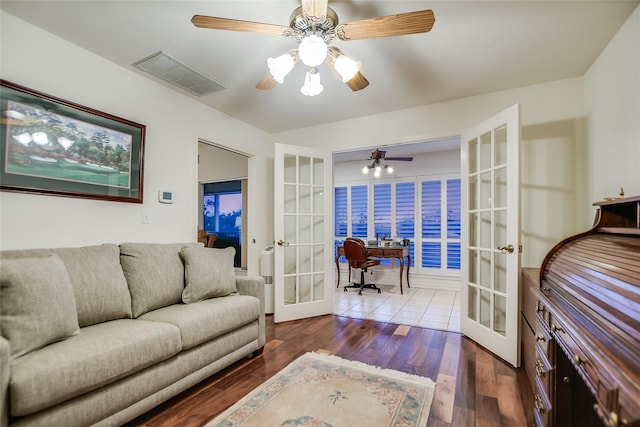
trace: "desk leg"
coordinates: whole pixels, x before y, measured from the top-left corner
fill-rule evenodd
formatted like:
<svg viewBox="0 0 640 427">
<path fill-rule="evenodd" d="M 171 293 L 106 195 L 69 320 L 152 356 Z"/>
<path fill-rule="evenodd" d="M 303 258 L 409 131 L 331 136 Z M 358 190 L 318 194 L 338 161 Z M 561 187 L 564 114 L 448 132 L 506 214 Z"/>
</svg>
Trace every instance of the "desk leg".
<svg viewBox="0 0 640 427">
<path fill-rule="evenodd" d="M 337 269 L 337 286 L 335 287 L 339 287 L 340 278 L 340 274 L 339 259 L 340 256 L 339 255 L 335 257 L 335 262 Z"/>
<path fill-rule="evenodd" d="M 410 288 L 409 277 L 409 273 L 411 262 L 411 256 L 409 255 L 407 255 L 407 269 L 406 273 L 407 287 Z"/>
<path fill-rule="evenodd" d="M 404 259 L 405 258 L 401 257 L 396 258 L 399 260 L 400 268 L 400 289 L 402 295 L 403 293 L 402 278 L 404 266 Z"/>
</svg>

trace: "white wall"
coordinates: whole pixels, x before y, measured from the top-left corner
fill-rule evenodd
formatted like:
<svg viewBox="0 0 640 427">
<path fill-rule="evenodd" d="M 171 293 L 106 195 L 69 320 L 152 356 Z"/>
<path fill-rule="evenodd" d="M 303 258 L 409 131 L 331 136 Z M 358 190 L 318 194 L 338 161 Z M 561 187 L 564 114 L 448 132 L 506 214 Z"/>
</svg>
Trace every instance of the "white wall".
<svg viewBox="0 0 640 427">
<path fill-rule="evenodd" d="M 248 160 L 246 156 L 205 143 L 200 142 L 198 152 L 199 157 L 198 166 L 198 181 L 201 183 L 235 180 L 246 178 L 248 173 Z"/>
<path fill-rule="evenodd" d="M 337 151 L 428 140 L 459 135 L 463 131 L 516 103 L 521 104 L 522 139 L 521 144 L 521 193 L 523 266 L 539 266 L 546 253 L 559 239 L 578 232 L 589 226 L 592 220 L 584 202 L 582 156 L 580 147 L 583 143 L 583 91 L 582 78 L 570 79 L 498 92 L 330 124 L 309 129 L 296 130 L 275 135 L 276 141 L 291 144 L 301 141 L 308 146 L 325 146 L 328 150 Z"/>
<path fill-rule="evenodd" d="M 0 74 L 3 79 L 61 98 L 146 125 L 144 168 L 144 204 L 134 204 L 5 192 L 0 192 L 0 249 L 75 246 L 128 241 L 153 242 L 182 242 L 195 240 L 197 224 L 197 142 L 199 138 L 227 146 L 250 155 L 250 168 L 259 178 L 250 183 L 248 207 L 259 213 L 248 226 L 250 233 L 249 273 L 256 272 L 261 249 L 272 242 L 273 196 L 271 181 L 274 149 L 268 134 L 186 97 L 177 92 L 105 60 L 2 11 L 0 17 L 2 23 L 0 49 L 1 55 Z M 157 202 L 158 189 L 169 189 L 174 192 L 175 204 L 165 205 Z M 141 224 L 142 211 L 149 213 L 150 224 Z"/>
<path fill-rule="evenodd" d="M 588 140 L 585 148 L 588 172 L 587 179 L 589 200 L 596 201 L 606 197 L 617 196 L 620 188 L 624 187 L 625 194 L 629 196 L 640 195 L 640 6 L 638 6 L 585 75 L 585 111 Z"/>
</svg>

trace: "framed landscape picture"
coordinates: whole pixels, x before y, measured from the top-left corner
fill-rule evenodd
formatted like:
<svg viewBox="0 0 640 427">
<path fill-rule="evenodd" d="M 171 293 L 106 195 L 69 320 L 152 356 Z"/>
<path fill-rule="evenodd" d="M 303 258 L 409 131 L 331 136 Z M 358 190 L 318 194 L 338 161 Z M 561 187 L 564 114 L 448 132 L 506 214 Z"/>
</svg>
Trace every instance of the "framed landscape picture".
<svg viewBox="0 0 640 427">
<path fill-rule="evenodd" d="M 8 82 L 0 79 L 0 122 L 1 156 L 0 189 L 4 191 L 14 191 L 137 203 L 142 203 L 143 191 L 143 162 L 145 126 Z"/>
</svg>

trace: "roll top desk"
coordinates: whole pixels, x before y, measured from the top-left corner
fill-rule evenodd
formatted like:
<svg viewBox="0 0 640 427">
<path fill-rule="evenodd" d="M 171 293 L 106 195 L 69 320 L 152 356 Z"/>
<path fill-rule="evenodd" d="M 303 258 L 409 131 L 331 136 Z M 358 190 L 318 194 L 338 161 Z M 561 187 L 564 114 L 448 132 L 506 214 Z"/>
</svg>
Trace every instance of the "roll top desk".
<svg viewBox="0 0 640 427">
<path fill-rule="evenodd" d="M 534 392 L 533 417 L 537 426 L 605 426 L 609 427 L 624 426 L 640 427 L 640 196 L 594 203 L 598 208 L 594 227 L 586 232 L 562 240 L 548 253 L 539 269 L 522 269 L 522 327 L 523 363 Z"/>
</svg>

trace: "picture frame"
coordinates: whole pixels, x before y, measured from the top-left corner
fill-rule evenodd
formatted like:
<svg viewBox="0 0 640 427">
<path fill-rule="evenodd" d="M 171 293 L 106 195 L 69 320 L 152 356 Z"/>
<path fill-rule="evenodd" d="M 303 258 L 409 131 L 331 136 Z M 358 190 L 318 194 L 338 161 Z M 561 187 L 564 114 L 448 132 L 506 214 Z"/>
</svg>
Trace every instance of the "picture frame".
<svg viewBox="0 0 640 427">
<path fill-rule="evenodd" d="M 21 86 L 4 80 L 0 80 L 0 190 L 133 203 L 143 203 L 143 164 L 146 126 L 106 113 Z"/>
</svg>

